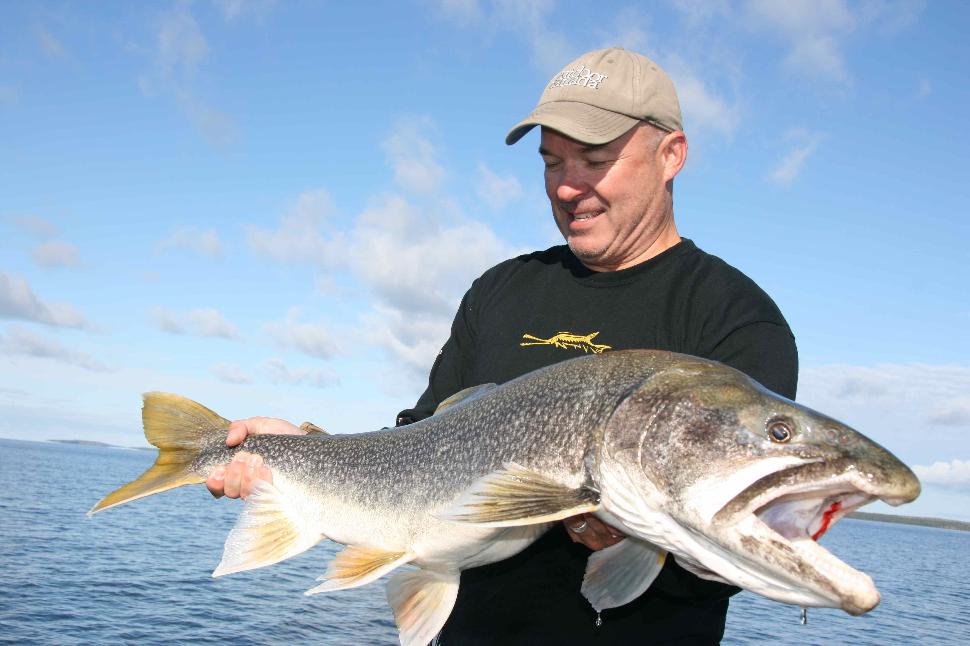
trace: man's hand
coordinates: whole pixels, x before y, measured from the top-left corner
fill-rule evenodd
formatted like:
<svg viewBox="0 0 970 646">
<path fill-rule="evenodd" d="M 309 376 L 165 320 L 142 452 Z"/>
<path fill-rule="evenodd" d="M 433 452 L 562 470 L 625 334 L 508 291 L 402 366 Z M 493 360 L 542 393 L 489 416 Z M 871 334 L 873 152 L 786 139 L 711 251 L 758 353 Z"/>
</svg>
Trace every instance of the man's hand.
<svg viewBox="0 0 970 646">
<path fill-rule="evenodd" d="M 216 468 L 205 482 L 210 493 L 215 497 L 245 498 L 251 493 L 256 481 L 261 479 L 272 483 L 272 472 L 263 462 L 261 456 L 242 451 L 235 455 L 231 463 Z M 236 446 L 242 443 L 248 435 L 267 434 L 280 434 L 303 435 L 305 431 L 285 420 L 265 417 L 254 417 L 232 422 L 229 427 L 226 442 L 228 446 Z"/>
<path fill-rule="evenodd" d="M 621 541 L 627 536 L 619 530 L 609 525 L 604 523 L 592 514 L 582 514 L 564 519 L 563 523 L 569 536 L 574 542 L 581 543 L 595 551 L 603 549 Z"/>
</svg>

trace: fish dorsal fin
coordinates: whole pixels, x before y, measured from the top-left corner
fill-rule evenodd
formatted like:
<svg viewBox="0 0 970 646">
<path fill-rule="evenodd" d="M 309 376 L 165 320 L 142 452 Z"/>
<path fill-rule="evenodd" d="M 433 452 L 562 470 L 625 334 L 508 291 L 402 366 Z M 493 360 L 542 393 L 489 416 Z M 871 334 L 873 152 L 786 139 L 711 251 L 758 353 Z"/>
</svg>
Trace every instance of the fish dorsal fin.
<svg viewBox="0 0 970 646">
<path fill-rule="evenodd" d="M 431 642 L 444 625 L 452 611 L 457 596 L 459 584 L 459 572 L 443 572 L 421 569 L 397 572 L 387 583 L 387 599 L 394 613 L 402 646 L 425 646 Z"/>
<path fill-rule="evenodd" d="M 505 527 L 543 523 L 562 519 L 582 513 L 593 512 L 599 509 L 599 493 L 585 486 L 571 487 L 560 483 L 548 477 L 513 463 L 508 463 L 501 469 L 479 479 L 456 500 L 454 504 L 441 514 L 443 519 L 492 527 Z"/>
<path fill-rule="evenodd" d="M 308 595 L 351 588 L 367 584 L 379 578 L 397 567 L 414 559 L 414 555 L 406 552 L 395 552 L 358 546 L 348 546 L 343 550 L 329 563 L 327 571 L 318 580 L 324 582 L 304 593 Z"/>
<path fill-rule="evenodd" d="M 667 552 L 649 543 L 633 537 L 628 537 L 618 543 L 592 553 L 588 560 L 581 591 L 597 612 L 607 609 L 621 606 L 635 599 L 645 592 L 659 574 L 666 559 Z"/>
<path fill-rule="evenodd" d="M 303 552 L 319 542 L 324 536 L 309 525 L 276 486 L 264 480 L 257 480 L 252 493 L 246 500 L 246 504 L 235 525 L 226 539 L 222 560 L 211 576 L 215 577 L 274 564 Z"/>
<path fill-rule="evenodd" d="M 442 401 L 435 410 L 433 414 L 438 414 L 449 408 L 465 401 L 469 401 L 495 388 L 496 383 L 486 383 L 466 388 L 461 390 Z"/>
</svg>

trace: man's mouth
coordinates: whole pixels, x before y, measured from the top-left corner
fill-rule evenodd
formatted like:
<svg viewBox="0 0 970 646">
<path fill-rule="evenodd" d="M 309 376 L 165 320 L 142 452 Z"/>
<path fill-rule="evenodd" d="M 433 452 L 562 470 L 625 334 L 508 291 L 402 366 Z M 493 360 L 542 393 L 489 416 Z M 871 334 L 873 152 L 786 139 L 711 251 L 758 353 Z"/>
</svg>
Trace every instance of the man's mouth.
<svg viewBox="0 0 970 646">
<path fill-rule="evenodd" d="M 596 218 L 604 212 L 603 210 L 597 210 L 593 211 L 575 212 L 570 214 L 573 220 L 577 222 L 582 222 L 590 220 Z"/>
</svg>

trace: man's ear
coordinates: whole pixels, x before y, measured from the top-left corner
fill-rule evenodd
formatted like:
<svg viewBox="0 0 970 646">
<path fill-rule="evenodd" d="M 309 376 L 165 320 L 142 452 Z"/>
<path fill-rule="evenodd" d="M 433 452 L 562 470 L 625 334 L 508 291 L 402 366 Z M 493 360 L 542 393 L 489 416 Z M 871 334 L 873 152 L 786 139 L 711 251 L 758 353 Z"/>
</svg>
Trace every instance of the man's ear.
<svg viewBox="0 0 970 646">
<path fill-rule="evenodd" d="M 686 162 L 688 150 L 688 145 L 685 133 L 681 131 L 674 131 L 666 135 L 659 144 L 657 151 L 661 161 L 663 169 L 663 177 L 664 183 L 670 182 L 680 171 Z"/>
</svg>

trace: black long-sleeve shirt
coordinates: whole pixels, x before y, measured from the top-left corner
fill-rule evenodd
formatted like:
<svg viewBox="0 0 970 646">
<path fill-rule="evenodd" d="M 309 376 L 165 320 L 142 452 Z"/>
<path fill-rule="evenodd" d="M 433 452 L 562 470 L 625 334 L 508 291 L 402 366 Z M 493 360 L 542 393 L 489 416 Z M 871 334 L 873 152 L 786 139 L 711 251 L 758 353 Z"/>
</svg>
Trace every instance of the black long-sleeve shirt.
<svg viewBox="0 0 970 646">
<path fill-rule="evenodd" d="M 475 281 L 463 299 L 448 338 L 432 368 L 428 387 L 413 409 L 402 411 L 397 422 L 401 424 L 429 417 L 440 402 L 461 389 L 483 383 L 502 383 L 535 369 L 585 353 L 634 348 L 664 349 L 718 360 L 743 371 L 777 393 L 794 399 L 797 380 L 797 351 L 791 330 L 774 303 L 757 285 L 739 271 L 685 240 L 643 263 L 621 271 L 598 273 L 585 268 L 565 245 L 518 257 L 493 267 Z M 596 626 L 596 613 L 579 593 L 589 549 L 571 542 L 562 527 L 555 527 L 532 546 L 511 559 L 463 572 L 456 606 L 441 635 L 441 644 L 579 644 L 591 641 L 615 644 L 717 643 L 723 632 L 728 597 L 738 589 L 696 578 L 670 559 L 648 592 L 628 605 L 603 612 L 602 625 Z"/>
</svg>

